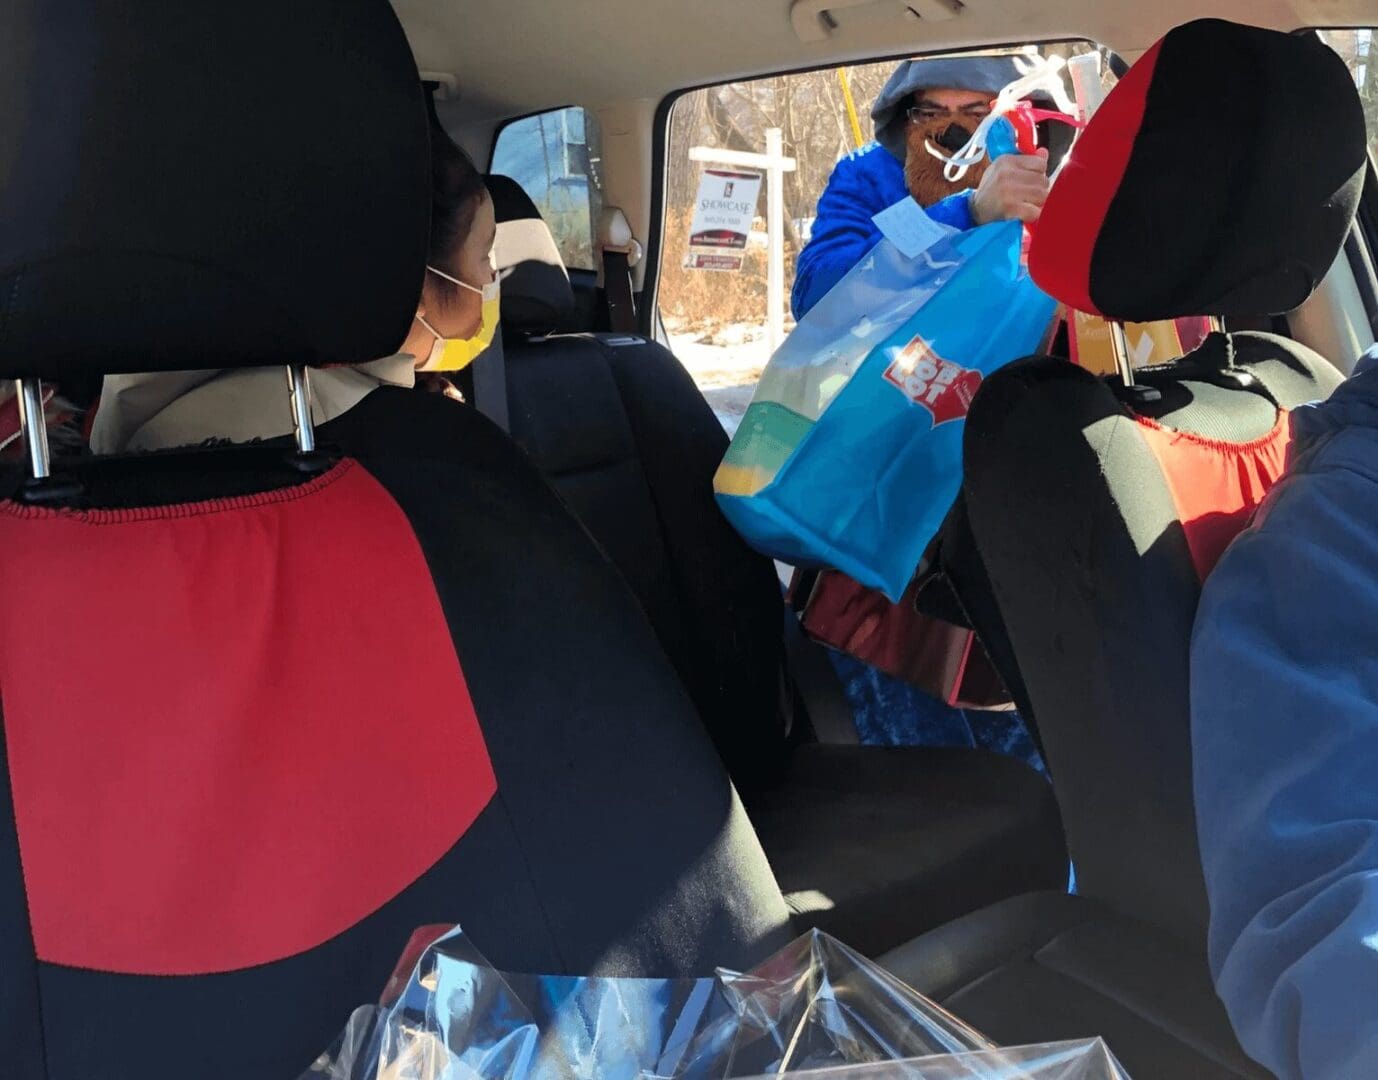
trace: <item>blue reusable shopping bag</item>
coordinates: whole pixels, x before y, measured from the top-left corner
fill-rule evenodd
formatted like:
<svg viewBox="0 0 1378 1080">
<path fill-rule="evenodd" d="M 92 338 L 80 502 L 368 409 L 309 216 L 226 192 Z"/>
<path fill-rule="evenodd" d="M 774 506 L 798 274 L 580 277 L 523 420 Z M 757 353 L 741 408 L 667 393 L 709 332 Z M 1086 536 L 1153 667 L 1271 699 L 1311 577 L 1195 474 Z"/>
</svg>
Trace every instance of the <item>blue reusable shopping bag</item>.
<svg viewBox="0 0 1378 1080">
<path fill-rule="evenodd" d="M 772 358 L 714 482 L 720 508 L 745 539 L 759 551 L 797 566 L 832 567 L 898 601 L 961 487 L 964 417 L 985 375 L 1036 350 L 1048 327 L 1056 304 L 1033 284 L 1021 259 L 1022 226 L 1010 220 L 952 235 L 910 259 L 885 239 L 809 313 Z"/>
</svg>

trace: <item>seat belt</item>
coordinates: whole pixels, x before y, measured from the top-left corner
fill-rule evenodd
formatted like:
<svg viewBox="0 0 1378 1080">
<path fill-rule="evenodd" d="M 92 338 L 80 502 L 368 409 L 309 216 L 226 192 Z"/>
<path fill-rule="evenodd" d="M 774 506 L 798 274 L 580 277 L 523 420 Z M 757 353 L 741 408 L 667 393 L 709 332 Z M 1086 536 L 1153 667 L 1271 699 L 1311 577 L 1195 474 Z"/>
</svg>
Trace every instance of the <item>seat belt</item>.
<svg viewBox="0 0 1378 1080">
<path fill-rule="evenodd" d="M 621 334 L 638 334 L 639 330 L 632 277 L 632 269 L 642 258 L 642 247 L 635 238 L 625 215 L 619 207 L 606 206 L 599 216 L 597 241 L 601 257 L 601 270 L 609 330 Z"/>
<path fill-rule="evenodd" d="M 825 648 L 807 636 L 790 604 L 786 604 L 784 610 L 784 642 L 787 673 L 817 739 L 820 743 L 856 745 L 860 742 L 851 706 L 840 680 L 827 655 Z"/>
<path fill-rule="evenodd" d="M 629 259 L 627 252 L 604 249 L 602 254 L 605 286 L 605 292 L 609 329 L 615 333 L 636 333 L 638 328 Z"/>
<path fill-rule="evenodd" d="M 828 656 L 828 650 L 808 635 L 802 626 L 801 619 L 819 575 L 815 570 L 796 569 L 785 596 L 783 637 L 787 673 L 818 740 L 823 743 L 855 745 L 860 741 L 851 704 L 840 679 Z"/>
<path fill-rule="evenodd" d="M 495 423 L 505 432 L 510 432 L 510 427 L 503 338 L 500 326 L 490 345 L 472 362 L 473 404 L 476 409 Z"/>
</svg>

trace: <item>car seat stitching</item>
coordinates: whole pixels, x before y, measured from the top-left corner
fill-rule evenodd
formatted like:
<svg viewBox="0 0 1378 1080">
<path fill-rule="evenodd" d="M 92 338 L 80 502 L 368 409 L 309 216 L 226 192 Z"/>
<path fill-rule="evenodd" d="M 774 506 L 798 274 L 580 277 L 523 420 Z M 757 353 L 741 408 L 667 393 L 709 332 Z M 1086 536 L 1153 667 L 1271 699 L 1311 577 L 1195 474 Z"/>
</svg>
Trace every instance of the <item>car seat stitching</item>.
<svg viewBox="0 0 1378 1080">
<path fill-rule="evenodd" d="M 1031 945 L 1018 951 L 1017 955 L 1022 955 L 1022 959 L 1037 962 L 1039 953 L 1057 940 L 1062 934 L 1086 924 L 1090 919 L 1083 918 L 1076 923 L 1066 928 L 1053 938 L 1041 945 Z M 995 975 L 1004 964 L 998 965 L 978 975 L 958 988 L 944 995 L 942 1000 L 945 1002 L 978 986 Z"/>
<path fill-rule="evenodd" d="M 549 476 L 555 479 L 566 479 L 621 466 L 640 464 L 635 456 L 628 456 L 609 459 L 562 469 L 553 469 L 549 471 Z"/>
<path fill-rule="evenodd" d="M 1232 1068 L 1229 1062 L 1218 1055 L 1215 1047 L 1202 1043 L 1189 1032 L 1174 1030 L 1155 1018 L 1144 1013 L 1131 1002 L 1116 994 L 1113 987 L 1103 986 L 1079 975 L 1074 971 L 1051 962 L 1043 955 L 1068 934 L 1086 924 L 1080 924 L 1064 930 L 1046 942 L 1033 953 L 1032 960 L 1049 971 L 1069 980 L 1114 1003 L 1132 1015 L 1204 1058 L 1222 1067 Z"/>
<path fill-rule="evenodd" d="M 514 817 L 500 784 L 495 796 L 502 804 L 504 812 L 512 829 L 514 847 L 534 893 L 538 898 L 544 895 L 535 876 Z M 562 971 L 568 972 L 570 966 L 567 960 L 552 922 L 545 901 L 538 899 L 537 904 L 548 938 Z"/>
<path fill-rule="evenodd" d="M 940 1003 L 944 1005 L 958 996 L 978 987 L 995 976 L 1000 969 L 996 967 L 984 972 L 943 996 Z M 1024 959 L 1034 959 L 1030 955 Z"/>
<path fill-rule="evenodd" d="M 326 472 L 305 483 L 244 496 L 213 499 L 163 506 L 84 510 L 65 508 L 56 509 L 7 501 L 0 502 L 0 514 L 23 520 L 47 518 L 74 520 L 87 525 L 120 525 L 143 521 L 179 520 L 297 501 L 329 487 L 349 473 L 359 463 L 349 458 L 342 460 Z"/>
</svg>

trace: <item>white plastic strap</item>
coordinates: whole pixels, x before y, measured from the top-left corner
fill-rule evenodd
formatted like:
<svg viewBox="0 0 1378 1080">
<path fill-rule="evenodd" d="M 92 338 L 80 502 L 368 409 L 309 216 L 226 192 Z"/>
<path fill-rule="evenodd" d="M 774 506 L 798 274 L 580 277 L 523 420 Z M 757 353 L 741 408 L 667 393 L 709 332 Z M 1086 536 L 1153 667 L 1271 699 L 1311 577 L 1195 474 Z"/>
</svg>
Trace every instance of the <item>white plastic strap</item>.
<svg viewBox="0 0 1378 1080">
<path fill-rule="evenodd" d="M 1046 91 L 1062 111 L 1075 115 L 1075 106 L 1068 97 L 1060 72 L 1067 62 L 1061 57 L 1034 59 L 1030 71 L 1006 86 L 999 92 L 989 115 L 983 119 L 962 149 L 949 156 L 934 148 L 931 143 L 925 143 L 928 153 L 945 162 L 944 177 L 951 182 L 961 180 L 970 168 L 980 163 L 986 156 L 986 144 L 990 128 L 996 120 L 1013 109 L 1018 102 L 1038 90 Z"/>
</svg>

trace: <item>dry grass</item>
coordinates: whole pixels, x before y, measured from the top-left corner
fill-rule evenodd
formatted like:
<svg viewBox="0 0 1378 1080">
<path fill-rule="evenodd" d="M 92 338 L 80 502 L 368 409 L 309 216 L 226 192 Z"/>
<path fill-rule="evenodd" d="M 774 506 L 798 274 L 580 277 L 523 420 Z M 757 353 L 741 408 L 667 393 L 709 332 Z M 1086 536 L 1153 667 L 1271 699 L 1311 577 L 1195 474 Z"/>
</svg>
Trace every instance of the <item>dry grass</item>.
<svg viewBox="0 0 1378 1080">
<path fill-rule="evenodd" d="M 684 266 L 693 213 L 693 207 L 670 212 L 666 222 L 663 269 L 659 289 L 659 302 L 662 313 L 686 331 L 711 331 L 723 326 L 738 323 L 764 324 L 766 316 L 767 276 L 767 253 L 762 247 L 748 246 L 742 270 L 738 273 L 689 269 Z"/>
</svg>

